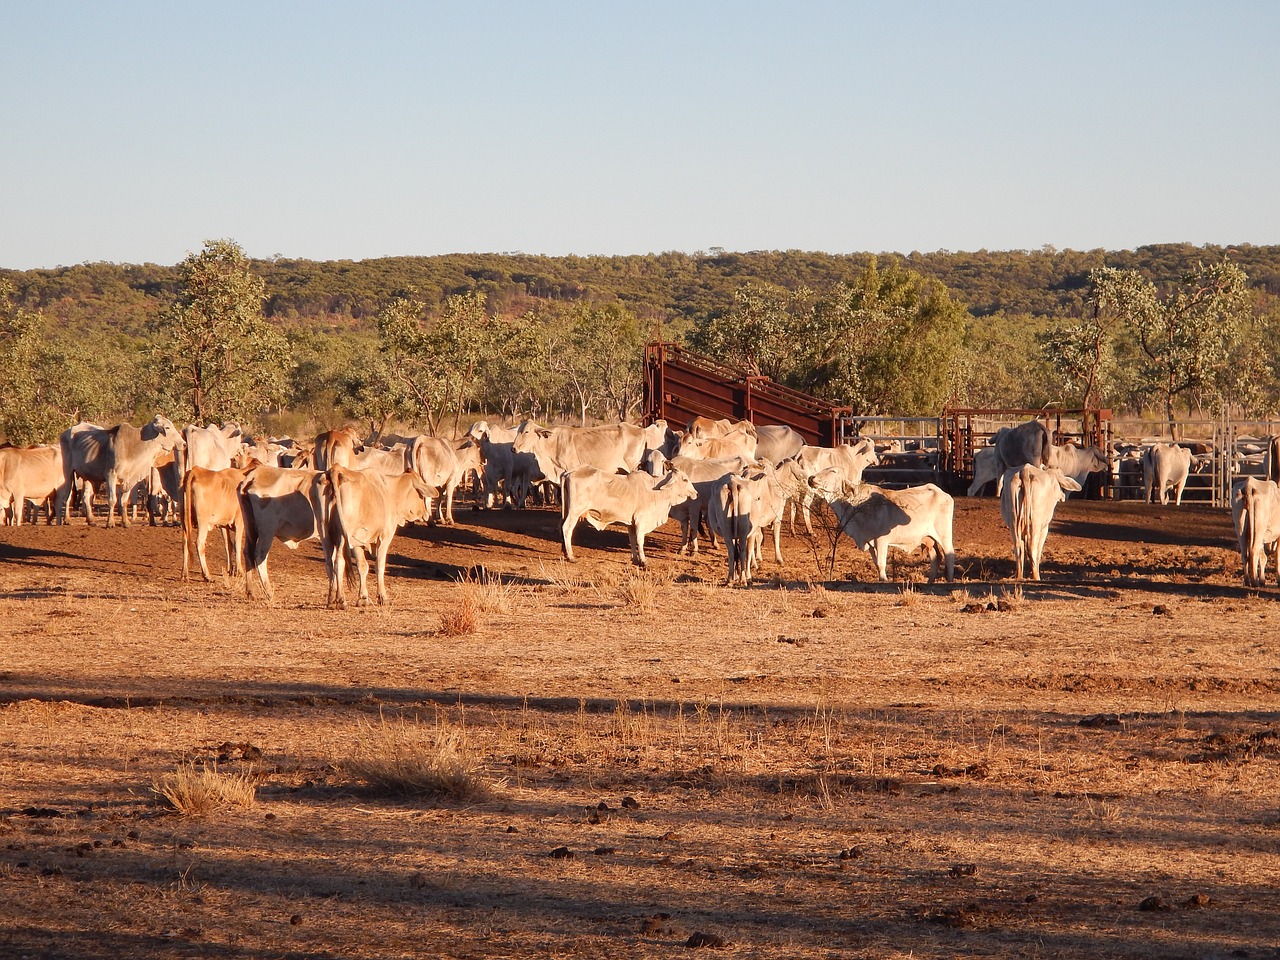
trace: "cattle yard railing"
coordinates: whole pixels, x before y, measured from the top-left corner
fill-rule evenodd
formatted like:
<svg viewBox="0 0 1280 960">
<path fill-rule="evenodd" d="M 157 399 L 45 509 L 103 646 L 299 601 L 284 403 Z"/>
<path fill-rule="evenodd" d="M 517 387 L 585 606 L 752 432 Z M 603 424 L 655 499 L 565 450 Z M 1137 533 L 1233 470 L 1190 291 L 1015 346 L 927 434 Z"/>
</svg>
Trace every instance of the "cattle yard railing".
<svg viewBox="0 0 1280 960">
<path fill-rule="evenodd" d="M 854 417 L 850 415 L 841 421 L 841 440 L 870 439 L 877 447 L 879 463 L 863 472 L 863 479 L 884 487 L 897 488 L 933 483 L 946 487 L 951 485 L 950 480 L 942 471 L 942 419 L 937 417 Z"/>
<path fill-rule="evenodd" d="M 973 453 L 986 445 L 999 429 L 1035 419 L 1044 421 L 1054 443 L 1059 445 L 1074 441 L 1084 446 L 1096 445 L 1104 451 L 1110 451 L 1112 439 L 1112 411 L 1108 409 L 1075 409 L 1043 408 L 1034 409 L 988 408 L 947 408 L 941 419 L 941 471 L 951 481 L 953 493 L 964 491 L 973 478 Z M 1104 497 L 1111 496 L 1112 477 L 1097 473 L 1096 487 L 1089 494 Z"/>
<path fill-rule="evenodd" d="M 646 345 L 644 372 L 644 422 L 648 424 L 662 418 L 675 426 L 681 426 L 697 416 L 746 420 L 756 424 L 779 424 L 789 426 L 801 434 L 810 445 L 833 446 L 839 442 L 839 423 L 850 408 L 833 405 L 760 376 L 685 349 L 673 343 L 656 342 Z"/>
<path fill-rule="evenodd" d="M 1280 422 L 1265 420 L 1239 420 L 1224 417 L 1216 419 L 1159 420 L 1127 419 L 1116 424 L 1112 452 L 1113 488 L 1117 499 L 1143 499 L 1144 479 L 1138 452 L 1157 442 L 1175 442 L 1192 452 L 1192 466 L 1182 501 L 1222 507 L 1230 504 L 1230 489 L 1234 482 L 1248 476 L 1277 479 L 1280 465 L 1267 455 L 1273 438 L 1280 434 Z"/>
</svg>

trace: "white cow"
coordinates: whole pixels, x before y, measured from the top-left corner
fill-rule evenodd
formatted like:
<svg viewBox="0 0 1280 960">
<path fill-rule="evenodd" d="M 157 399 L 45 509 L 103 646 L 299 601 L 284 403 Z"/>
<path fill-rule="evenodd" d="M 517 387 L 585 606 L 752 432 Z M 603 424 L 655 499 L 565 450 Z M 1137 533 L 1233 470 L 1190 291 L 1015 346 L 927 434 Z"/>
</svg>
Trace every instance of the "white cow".
<svg viewBox="0 0 1280 960">
<path fill-rule="evenodd" d="M 633 563 L 641 567 L 648 565 L 644 550 L 644 537 L 667 521 L 672 507 L 695 497 L 697 493 L 689 479 L 680 470 L 671 470 L 659 479 L 640 469 L 628 474 L 618 474 L 585 465 L 561 474 L 562 498 L 562 540 L 565 558 L 573 562 L 572 534 L 580 519 L 584 518 L 599 531 L 614 523 L 625 524 L 628 529 Z"/>
<path fill-rule="evenodd" d="M 129 518 L 125 510 L 126 497 L 130 498 L 139 485 L 149 483 L 151 472 L 157 461 L 167 453 L 185 446 L 182 435 L 168 418 L 158 415 L 141 429 L 125 423 L 108 429 L 89 424 L 78 424 L 61 435 L 64 477 L 58 498 L 59 522 L 64 522 L 72 485 L 78 477 L 86 482 L 85 506 L 88 523 L 93 523 L 89 484 L 105 484 L 108 498 L 108 527 L 114 526 L 116 509 L 120 509 L 122 525 L 129 526 Z"/>
<path fill-rule="evenodd" d="M 780 538 L 783 515 L 797 485 L 806 485 L 806 477 L 795 458 L 787 458 L 777 470 L 769 463 L 760 464 L 741 475 L 733 473 L 713 488 L 708 507 L 709 525 L 725 539 L 727 559 L 726 584 L 736 581 L 746 585 L 761 562 L 764 529 L 772 526 L 775 561 L 782 563 Z"/>
<path fill-rule="evenodd" d="M 281 540 L 289 549 L 295 549 L 300 542 L 322 539 L 319 520 L 323 518 L 323 506 L 319 484 L 324 475 L 316 471 L 259 466 L 250 470 L 239 490 L 245 524 L 245 570 L 255 569 L 267 599 L 272 599 L 274 594 L 267 567 L 267 559 L 274 540 Z M 245 584 L 248 596 L 250 578 L 246 575 Z"/>
<path fill-rule="evenodd" d="M 843 482 L 835 469 L 829 468 L 809 478 L 809 485 L 830 504 L 843 531 L 862 549 L 868 550 L 877 568 L 880 581 L 887 582 L 887 558 L 890 547 L 910 552 L 922 544 L 928 544 L 932 557 L 930 581 L 937 579 L 940 563 L 944 563 L 947 581 L 954 580 L 954 557 L 953 534 L 954 500 L 933 483 L 898 491 L 885 489 L 872 484 L 850 484 Z"/>
<path fill-rule="evenodd" d="M 1168 504 L 1171 489 L 1176 495 L 1176 505 L 1180 506 L 1183 493 L 1191 470 L 1192 456 L 1191 450 L 1174 443 L 1155 443 L 1143 453 L 1144 503 L 1149 503 L 1154 489 L 1162 506 Z"/>
<path fill-rule="evenodd" d="M 329 469 L 319 484 L 319 501 L 324 517 L 322 538 L 329 578 L 328 605 L 345 608 L 345 565 L 348 554 L 354 555 L 359 575 L 358 605 L 369 604 L 368 579 L 370 553 L 374 554 L 378 604 L 387 604 L 385 573 L 390 545 L 396 530 L 407 522 L 425 519 L 430 515 L 430 501 L 439 492 L 410 469 L 392 477 L 372 470 L 354 470 L 334 465 Z"/>
<path fill-rule="evenodd" d="M 1234 526 L 1241 555 L 1245 586 L 1265 587 L 1266 567 L 1268 554 L 1276 565 L 1278 584 L 1280 581 L 1280 485 L 1273 481 L 1250 477 L 1236 482 L 1232 487 L 1231 503 Z"/>
<path fill-rule="evenodd" d="M 761 425 L 756 428 L 757 444 L 755 452 L 756 458 L 776 465 L 800 453 L 805 444 L 805 440 L 802 434 L 787 425 Z"/>
<path fill-rule="evenodd" d="M 1040 563 L 1051 520 L 1057 503 L 1064 501 L 1066 491 L 1078 491 L 1082 488 L 1077 481 L 1056 468 L 1042 468 L 1027 463 L 1004 472 L 1001 484 L 1001 512 L 1005 523 L 1012 535 L 1016 579 L 1023 579 L 1025 568 L 1029 560 L 1032 580 L 1040 580 Z"/>
<path fill-rule="evenodd" d="M 640 465 L 645 451 L 645 434 L 643 428 L 627 422 L 588 427 L 563 426 L 544 428 L 531 421 L 525 421 L 518 430 L 512 448 L 515 454 L 525 453 L 533 455 L 542 474 L 551 479 L 559 478 L 563 473 L 587 466 L 606 471 L 635 471 Z"/>
<path fill-rule="evenodd" d="M 696 437 L 691 434 L 685 436 L 678 445 L 678 455 L 684 457 L 708 459 L 720 459 L 740 456 L 749 459 L 755 459 L 758 442 L 756 433 L 743 430 L 735 430 L 720 436 L 712 437 Z"/>
<path fill-rule="evenodd" d="M 669 461 L 660 460 L 655 467 L 654 462 L 661 455 L 654 453 L 649 456 L 645 466 L 653 476 L 660 477 L 670 468 L 679 469 L 695 487 L 696 497 L 673 506 L 670 512 L 670 517 L 680 522 L 682 531 L 680 553 L 697 555 L 699 548 L 699 531 L 706 516 L 713 490 L 721 480 L 733 473 L 739 473 L 755 465 L 754 461 L 739 457 L 707 460 L 698 458 L 676 457 Z M 711 536 L 711 546 L 715 546 L 715 531 L 709 529 Z"/>
<path fill-rule="evenodd" d="M 855 485 L 861 482 L 865 469 L 880 462 L 872 439 L 865 438 L 856 442 L 842 444 L 832 448 L 808 445 L 801 447 L 796 459 L 806 476 L 812 476 L 826 469 L 835 469 L 843 482 Z M 789 520 L 791 531 L 794 535 L 795 504 L 800 505 L 806 531 L 812 536 L 811 508 L 815 494 L 806 485 L 797 494 L 792 503 Z"/>
<path fill-rule="evenodd" d="M 216 426 L 211 424 L 204 427 L 189 425 L 184 429 L 185 457 L 180 462 L 180 472 L 184 473 L 196 466 L 215 471 L 232 467 L 235 458 L 240 452 L 245 440 L 244 435 L 239 425 L 232 422 Z"/>
<path fill-rule="evenodd" d="M 483 505 L 487 508 L 504 505 L 512 496 L 515 469 L 513 444 L 518 428 L 503 427 L 491 425 L 485 421 L 477 421 L 466 434 L 479 443 L 483 468 L 481 482 L 483 497 Z"/>
</svg>

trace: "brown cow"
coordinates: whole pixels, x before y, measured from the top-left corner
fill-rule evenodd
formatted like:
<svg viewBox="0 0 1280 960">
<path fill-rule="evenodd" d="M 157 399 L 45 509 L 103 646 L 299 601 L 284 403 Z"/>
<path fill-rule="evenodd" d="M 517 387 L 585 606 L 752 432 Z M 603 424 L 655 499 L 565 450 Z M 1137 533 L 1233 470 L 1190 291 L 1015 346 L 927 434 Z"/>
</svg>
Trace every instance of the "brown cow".
<svg viewBox="0 0 1280 960">
<path fill-rule="evenodd" d="M 59 445 L 26 448 L 8 447 L 0 450 L 0 514 L 6 513 L 12 507 L 11 523 L 18 526 L 22 525 L 25 504 L 29 501 L 38 508 L 42 503 L 46 505 L 48 522 L 53 523 L 56 495 L 63 482 L 62 451 Z"/>
<path fill-rule="evenodd" d="M 351 467 L 356 454 L 363 451 L 364 444 L 353 427 L 344 427 L 322 432 L 316 436 L 313 451 L 313 457 L 311 465 L 315 470 L 323 472 L 332 466 Z"/>
<path fill-rule="evenodd" d="M 228 575 L 235 576 L 240 572 L 240 562 L 243 552 L 245 524 L 238 488 L 247 476 L 249 470 L 232 468 L 213 470 L 193 465 L 182 481 L 182 517 L 183 547 L 182 580 L 188 580 L 192 533 L 194 529 L 196 552 L 202 575 L 206 581 L 211 581 L 205 550 L 208 534 L 215 526 L 223 531 Z"/>
</svg>

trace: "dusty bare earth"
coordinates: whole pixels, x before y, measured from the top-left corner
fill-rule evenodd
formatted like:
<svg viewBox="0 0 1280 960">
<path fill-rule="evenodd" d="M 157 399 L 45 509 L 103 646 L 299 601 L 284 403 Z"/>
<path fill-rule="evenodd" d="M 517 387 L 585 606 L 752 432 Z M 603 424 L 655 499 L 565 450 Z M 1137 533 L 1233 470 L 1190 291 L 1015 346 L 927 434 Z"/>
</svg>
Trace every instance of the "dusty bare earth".
<svg viewBox="0 0 1280 960">
<path fill-rule="evenodd" d="M 580 563 L 560 563 L 554 512 L 460 513 L 459 527 L 403 530 L 392 551 L 390 608 L 328 611 L 316 547 L 272 551 L 277 601 L 245 600 L 241 583 L 181 583 L 176 529 L 0 528 L 0 955 L 37 957 L 670 957 L 704 933 L 715 955 L 746 957 L 1274 957 L 1280 947 L 1280 609 L 1272 592 L 1243 590 L 1226 511 L 1073 503 L 1059 507 L 1042 584 L 1016 588 L 995 501 L 959 501 L 956 521 L 961 583 L 927 587 L 921 558 L 892 567 L 895 584 L 870 584 L 871 564 L 844 544 L 830 574 L 804 538 L 784 539 L 785 565 L 748 590 L 722 588 L 722 552 L 690 560 L 673 555 L 674 524 L 653 537 L 650 575 L 630 573 L 624 532 L 579 530 Z M 473 801 L 388 795 L 351 775 L 351 756 L 406 735 L 461 738 L 491 793 Z M 253 777 L 256 801 L 193 818 L 168 811 L 151 790 L 156 779 L 190 762 Z M 480 606 L 475 633 L 447 636 L 439 627 L 465 594 Z M 483 591 L 455 579 L 478 565 L 504 579 Z"/>
</svg>

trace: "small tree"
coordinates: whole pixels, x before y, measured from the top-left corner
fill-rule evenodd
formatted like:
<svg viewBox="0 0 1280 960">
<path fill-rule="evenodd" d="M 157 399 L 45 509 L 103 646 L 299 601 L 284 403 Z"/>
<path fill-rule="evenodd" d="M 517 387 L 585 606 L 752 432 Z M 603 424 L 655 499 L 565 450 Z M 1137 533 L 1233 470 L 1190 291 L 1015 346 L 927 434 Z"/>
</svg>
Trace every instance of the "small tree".
<svg viewBox="0 0 1280 960">
<path fill-rule="evenodd" d="M 382 400 L 387 412 L 394 410 L 406 419 L 424 418 L 431 432 L 438 433 L 445 415 L 453 411 L 456 432 L 464 407 L 479 396 L 485 362 L 496 353 L 496 326 L 487 312 L 485 295 L 479 292 L 448 297 L 436 319 L 425 319 L 426 305 L 411 296 L 394 298 L 378 315 L 379 334 L 386 355 L 385 378 L 389 395 Z"/>
<path fill-rule="evenodd" d="M 1130 326 L 1136 336 L 1145 362 L 1139 377 L 1148 394 L 1158 398 L 1167 419 L 1172 422 L 1179 397 L 1197 405 L 1224 402 L 1231 391 L 1231 357 L 1239 355 L 1240 342 L 1248 321 L 1247 275 L 1240 268 L 1226 259 L 1207 266 L 1201 264 L 1181 278 L 1180 286 L 1162 301 L 1154 285 L 1136 272 L 1106 268 L 1092 272 L 1092 301 L 1102 309 L 1112 310 Z"/>
<path fill-rule="evenodd" d="M 179 265 L 180 285 L 179 294 L 158 325 L 156 353 L 163 391 L 168 392 L 174 415 L 199 422 L 221 419 L 249 420 L 286 395 L 290 355 L 287 339 L 263 317 L 264 281 L 252 272 L 241 248 L 230 240 L 207 241 L 202 252 L 190 255 Z"/>
</svg>

